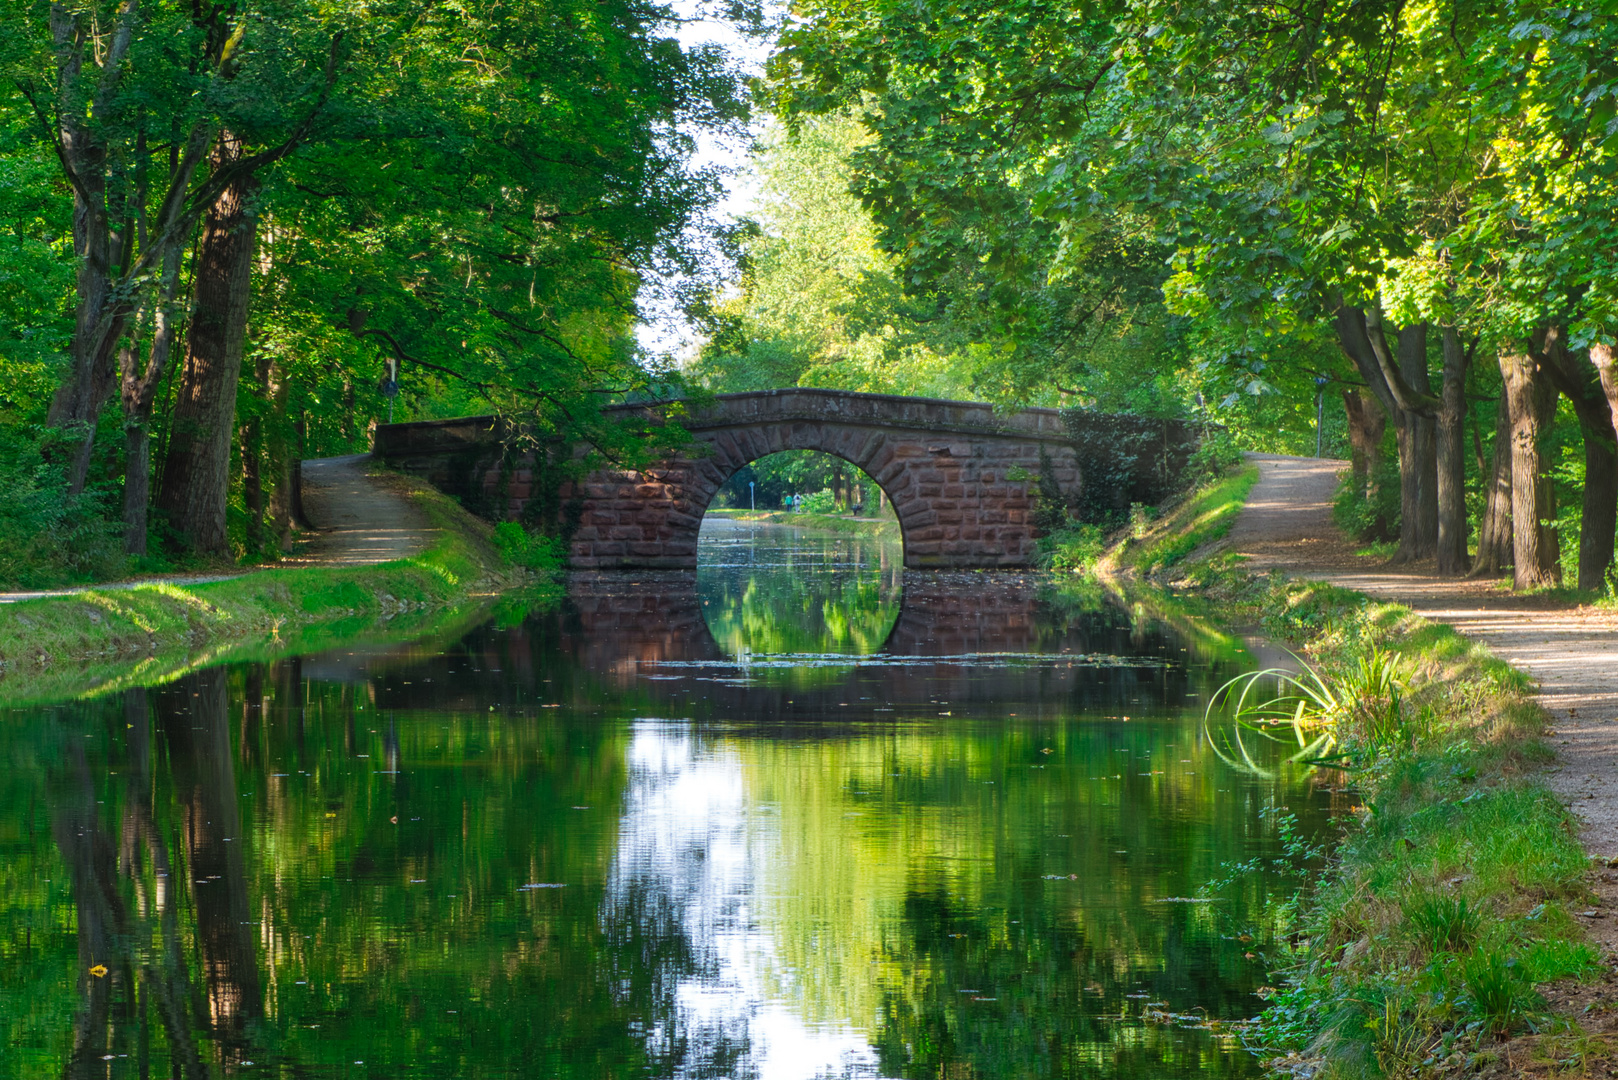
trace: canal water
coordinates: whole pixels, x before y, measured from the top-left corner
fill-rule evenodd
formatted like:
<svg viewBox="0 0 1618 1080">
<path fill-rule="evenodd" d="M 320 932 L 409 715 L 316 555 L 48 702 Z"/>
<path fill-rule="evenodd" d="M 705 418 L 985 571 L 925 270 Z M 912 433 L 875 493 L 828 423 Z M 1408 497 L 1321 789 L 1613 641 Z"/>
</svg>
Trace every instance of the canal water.
<svg viewBox="0 0 1618 1080">
<path fill-rule="evenodd" d="M 444 640 L 202 669 L 167 685 L 0 716 L 0 1046 L 0 1075 L 525 1078 L 1121 1077 L 1258 1076 L 1256 1060 L 1224 1021 L 1255 1015 L 1267 973 L 1250 940 L 1291 884 L 1275 876 L 1285 812 L 1320 829 L 1325 808 L 1304 777 L 1219 753 L 1203 732 L 1204 701 L 1250 661 L 1236 644 L 1190 621 L 1010 573 L 903 573 L 897 544 L 711 521 L 698 573 L 579 577 L 558 610 L 510 611 Z M 1203 888 L 1241 862 L 1256 868 L 1210 897 Z"/>
</svg>

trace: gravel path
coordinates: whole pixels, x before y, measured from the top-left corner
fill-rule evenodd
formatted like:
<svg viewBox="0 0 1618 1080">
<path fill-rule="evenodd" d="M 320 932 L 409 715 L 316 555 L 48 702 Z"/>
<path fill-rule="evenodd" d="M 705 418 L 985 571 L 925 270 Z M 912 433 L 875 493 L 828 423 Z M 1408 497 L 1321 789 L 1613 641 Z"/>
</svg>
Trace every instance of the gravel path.
<svg viewBox="0 0 1618 1080">
<path fill-rule="evenodd" d="M 1431 565 L 1390 568 L 1358 555 L 1331 523 L 1330 506 L 1338 475 L 1348 462 L 1249 454 L 1262 473 L 1225 543 L 1257 568 L 1273 567 L 1405 604 L 1430 620 L 1448 623 L 1538 681 L 1540 699 L 1552 715 L 1560 761 L 1547 772 L 1547 783 L 1584 821 L 1583 841 L 1593 853 L 1618 856 L 1618 614 L 1586 607 L 1574 609 L 1545 599 L 1512 595 L 1504 581 L 1445 580 L 1434 576 Z"/>
<path fill-rule="evenodd" d="M 430 544 L 435 532 L 423 514 L 405 494 L 388 483 L 388 477 L 369 474 L 370 454 L 303 461 L 302 468 L 302 497 L 304 512 L 317 531 L 303 539 L 284 565 L 350 566 L 371 565 L 416 555 Z"/>
</svg>

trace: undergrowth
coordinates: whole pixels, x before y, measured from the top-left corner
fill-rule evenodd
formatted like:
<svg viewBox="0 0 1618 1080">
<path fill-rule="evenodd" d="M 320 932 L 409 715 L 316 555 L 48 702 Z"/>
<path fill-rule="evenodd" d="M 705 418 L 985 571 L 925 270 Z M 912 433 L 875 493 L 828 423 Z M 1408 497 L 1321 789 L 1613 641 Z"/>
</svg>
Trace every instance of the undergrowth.
<svg viewBox="0 0 1618 1080">
<path fill-rule="evenodd" d="M 1419 618 L 1407 608 L 1320 583 L 1251 575 L 1227 559 L 1191 568 L 1186 581 L 1209 599 L 1255 614 L 1268 634 L 1293 645 L 1305 666 L 1269 698 L 1233 685 L 1230 711 L 1210 710 L 1210 737 L 1235 731 L 1295 741 L 1331 785 L 1356 790 L 1361 804 L 1330 859 L 1299 851 L 1300 890 L 1249 931 L 1259 937 L 1278 986 L 1248 1038 L 1264 1052 L 1331 1076 L 1437 1076 L 1467 1069 L 1495 1040 L 1549 1023 L 1537 986 L 1553 980 L 1594 976 L 1598 963 L 1571 911 L 1586 898 L 1588 862 L 1568 811 L 1528 771 L 1551 756 L 1540 736 L 1547 721 L 1528 679 L 1449 627 Z"/>
<path fill-rule="evenodd" d="M 1132 574 L 1150 578 L 1176 566 L 1197 549 L 1227 535 L 1259 475 L 1257 467 L 1245 466 L 1207 481 L 1151 514 L 1141 507 L 1133 514 L 1130 525 L 1109 545 L 1099 526 L 1071 524 L 1053 531 L 1038 541 L 1043 566 L 1057 572 L 1098 573 L 1105 575 Z"/>
</svg>

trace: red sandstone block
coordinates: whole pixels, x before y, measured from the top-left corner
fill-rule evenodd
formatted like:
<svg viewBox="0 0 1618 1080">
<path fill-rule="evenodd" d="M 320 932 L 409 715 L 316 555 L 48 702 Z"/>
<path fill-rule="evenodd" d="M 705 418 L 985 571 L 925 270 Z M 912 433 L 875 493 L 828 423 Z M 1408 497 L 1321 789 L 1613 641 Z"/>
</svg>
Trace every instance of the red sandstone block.
<svg viewBox="0 0 1618 1080">
<path fill-rule="evenodd" d="M 968 541 L 977 541 L 982 539 L 983 531 L 981 528 L 967 524 L 963 524 L 960 533 L 961 539 Z"/>
<path fill-rule="evenodd" d="M 939 524 L 948 525 L 958 525 L 962 523 L 963 519 L 963 515 L 961 511 L 957 509 L 946 509 L 940 508 L 937 513 L 936 519 Z"/>
<path fill-rule="evenodd" d="M 985 508 L 980 510 L 977 516 L 979 522 L 984 525 L 995 525 L 1007 523 L 1008 517 L 1007 513 L 1002 510 Z"/>
<path fill-rule="evenodd" d="M 666 497 L 667 491 L 665 485 L 648 483 L 639 485 L 634 489 L 634 493 L 637 497 L 649 499 L 655 498 L 660 499 Z"/>
<path fill-rule="evenodd" d="M 942 485 L 935 483 L 923 483 L 917 486 L 915 494 L 920 498 L 937 498 L 941 493 Z"/>
<path fill-rule="evenodd" d="M 610 539 L 616 541 L 623 541 L 636 540 L 642 538 L 644 534 L 642 527 L 638 525 L 626 524 L 612 527 L 607 534 Z"/>
<path fill-rule="evenodd" d="M 514 470 L 512 475 L 512 479 L 517 482 L 525 483 L 531 483 L 533 477 L 532 468 L 521 468 Z"/>
<path fill-rule="evenodd" d="M 955 499 L 960 499 L 966 494 L 964 485 L 958 483 L 951 483 L 943 486 L 941 494 L 946 498 Z"/>
<path fill-rule="evenodd" d="M 599 531 L 593 526 L 585 526 L 581 525 L 574 533 L 573 539 L 575 544 L 588 543 L 596 540 L 599 536 Z"/>
<path fill-rule="evenodd" d="M 525 500 L 529 498 L 531 493 L 531 485 L 526 482 L 514 482 L 509 487 L 507 492 L 509 497 L 515 500 Z"/>
<path fill-rule="evenodd" d="M 906 539 L 907 545 L 911 542 L 922 543 L 939 541 L 943 535 L 943 527 L 936 525 L 929 525 L 906 532 Z"/>
<path fill-rule="evenodd" d="M 625 554 L 626 546 L 624 542 L 613 540 L 607 541 L 597 541 L 593 546 L 593 551 L 596 557 L 604 559 Z"/>
<path fill-rule="evenodd" d="M 1026 524 L 1026 513 L 1021 510 L 1009 510 L 1007 513 L 1007 520 L 1009 524 L 1016 525 L 1021 525 Z"/>
<path fill-rule="evenodd" d="M 664 554 L 664 545 L 657 541 L 639 541 L 628 544 L 628 554 L 639 557 L 658 556 Z"/>
</svg>

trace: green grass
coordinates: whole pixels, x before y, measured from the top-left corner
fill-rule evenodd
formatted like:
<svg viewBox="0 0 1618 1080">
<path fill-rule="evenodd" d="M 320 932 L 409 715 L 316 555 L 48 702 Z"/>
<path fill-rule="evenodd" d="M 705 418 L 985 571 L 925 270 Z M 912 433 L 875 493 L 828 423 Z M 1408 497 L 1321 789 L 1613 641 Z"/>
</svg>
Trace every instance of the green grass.
<svg viewBox="0 0 1618 1080">
<path fill-rule="evenodd" d="M 1571 815 L 1533 773 L 1552 754 L 1541 738 L 1548 721 L 1529 679 L 1450 627 L 1422 619 L 1408 609 L 1326 584 L 1250 574 L 1226 556 L 1188 569 L 1187 580 L 1229 618 L 1254 618 L 1342 685 L 1351 685 L 1356 664 L 1378 649 L 1398 656 L 1404 722 L 1375 736 L 1345 734 L 1345 769 L 1327 777 L 1332 786 L 1355 788 L 1363 804 L 1324 871 L 1278 919 L 1266 943 L 1274 979 L 1283 985 L 1257 1032 L 1268 1047 L 1322 1057 L 1330 1075 L 1416 1075 L 1447 1061 L 1451 1067 L 1498 1039 L 1520 1031 L 1544 1011 L 1537 984 L 1598 974 L 1596 955 L 1570 912 L 1586 903 L 1590 865 Z"/>
<path fill-rule="evenodd" d="M 480 607 L 488 607 L 497 592 L 514 587 L 557 591 L 506 564 L 489 540 L 490 529 L 446 497 L 420 484 L 401 481 L 436 529 L 434 544 L 417 556 L 368 567 L 269 569 L 225 581 L 198 585 L 154 584 L 127 589 L 100 589 L 0 606 L 0 705 L 15 705 L 99 693 L 108 689 L 164 681 L 197 666 L 229 658 L 316 649 L 363 636 L 418 637 L 442 626 L 459 624 Z"/>
<path fill-rule="evenodd" d="M 1196 550 L 1227 535 L 1259 476 L 1258 468 L 1248 465 L 1195 491 L 1179 503 L 1166 509 L 1139 539 L 1129 535 L 1107 551 L 1100 564 L 1101 573 L 1132 573 L 1148 577 L 1180 564 Z"/>
</svg>

